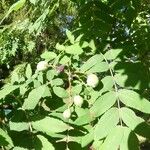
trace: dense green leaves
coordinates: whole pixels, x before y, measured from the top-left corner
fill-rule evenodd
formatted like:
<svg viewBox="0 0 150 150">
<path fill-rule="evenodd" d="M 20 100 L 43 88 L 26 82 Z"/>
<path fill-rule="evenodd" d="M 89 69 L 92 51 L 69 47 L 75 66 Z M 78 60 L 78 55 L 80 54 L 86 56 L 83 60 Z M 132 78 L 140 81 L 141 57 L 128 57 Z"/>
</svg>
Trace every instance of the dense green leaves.
<svg viewBox="0 0 150 150">
<path fill-rule="evenodd" d="M 149 51 L 150 47 L 149 25 L 149 3 L 145 1 L 128 0 L 124 2 L 111 0 L 80 0 L 64 1 L 54 0 L 29 0 L 7 1 L 2 0 L 0 3 L 0 81 L 1 88 L 0 93 L 0 145 L 2 149 L 23 149 L 52 150 L 56 149 L 85 150 L 89 149 L 100 150 L 137 150 L 147 142 L 149 144 L 150 134 L 149 116 L 150 112 L 150 77 L 149 69 L 150 63 Z"/>
<path fill-rule="evenodd" d="M 126 87 L 132 89 L 139 89 L 137 90 L 145 89 L 149 87 L 150 87 L 150 84 L 149 75 L 147 71 L 147 68 L 141 63 L 137 62 L 133 63 L 129 62 L 119 62 L 118 64 L 117 62 L 114 68 L 115 72 L 116 72 L 115 76 L 115 80 L 119 86 L 124 87 Z"/>
<path fill-rule="evenodd" d="M 37 135 L 36 146 L 35 144 L 35 149 L 48 150 L 55 150 L 55 149 L 51 143 L 43 136 L 41 135 Z"/>
<path fill-rule="evenodd" d="M 0 128 L 0 146 L 5 146 L 9 145 L 9 147 L 13 147 L 13 143 L 9 135 L 4 131 Z"/>
</svg>

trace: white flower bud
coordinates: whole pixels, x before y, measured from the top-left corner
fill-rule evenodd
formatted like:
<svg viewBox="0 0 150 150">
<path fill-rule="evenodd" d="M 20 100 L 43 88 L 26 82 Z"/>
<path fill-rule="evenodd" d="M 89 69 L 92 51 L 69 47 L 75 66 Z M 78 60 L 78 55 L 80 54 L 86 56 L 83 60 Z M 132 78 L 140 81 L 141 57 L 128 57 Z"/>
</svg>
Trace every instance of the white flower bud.
<svg viewBox="0 0 150 150">
<path fill-rule="evenodd" d="M 87 76 L 87 85 L 93 87 L 94 88 L 98 85 L 99 81 L 98 77 L 94 74 L 91 74 Z"/>
<path fill-rule="evenodd" d="M 75 97 L 74 95 L 73 101 L 75 105 L 81 107 L 83 103 L 83 99 L 80 95 L 76 95 Z"/>
<path fill-rule="evenodd" d="M 63 112 L 63 116 L 65 119 L 69 119 L 71 115 L 71 113 L 70 109 L 67 109 Z"/>
<path fill-rule="evenodd" d="M 48 67 L 48 63 L 45 61 L 40 61 L 37 65 L 37 70 L 40 71 L 46 70 Z"/>
</svg>

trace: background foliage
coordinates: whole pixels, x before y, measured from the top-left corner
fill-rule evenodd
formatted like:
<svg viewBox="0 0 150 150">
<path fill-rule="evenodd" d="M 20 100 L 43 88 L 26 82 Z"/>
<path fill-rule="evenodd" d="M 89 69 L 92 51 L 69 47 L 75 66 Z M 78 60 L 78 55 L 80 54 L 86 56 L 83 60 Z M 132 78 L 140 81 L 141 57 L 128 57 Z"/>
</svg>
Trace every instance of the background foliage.
<svg viewBox="0 0 150 150">
<path fill-rule="evenodd" d="M 0 145 L 2 149 L 38 149 L 48 150 L 59 149 L 68 149 L 72 150 L 76 149 L 109 150 L 136 150 L 145 148 L 150 149 L 149 143 L 150 135 L 150 42 L 149 44 L 150 36 L 149 32 L 150 28 L 150 2 L 146 0 L 73 0 L 54 0 L 50 1 L 44 0 L 2 0 L 0 4 L 0 81 L 1 85 L 0 96 Z M 95 88 L 88 85 L 87 80 L 89 74 L 94 74 L 99 78 L 99 83 Z M 75 105 L 73 99 L 75 95 L 80 95 L 83 99 L 83 103 L 81 107 Z M 40 71 L 36 67 L 39 61 L 44 61 L 48 63 L 47 69 Z M 63 118 L 63 112 L 68 109 L 71 113 L 69 119 Z"/>
</svg>

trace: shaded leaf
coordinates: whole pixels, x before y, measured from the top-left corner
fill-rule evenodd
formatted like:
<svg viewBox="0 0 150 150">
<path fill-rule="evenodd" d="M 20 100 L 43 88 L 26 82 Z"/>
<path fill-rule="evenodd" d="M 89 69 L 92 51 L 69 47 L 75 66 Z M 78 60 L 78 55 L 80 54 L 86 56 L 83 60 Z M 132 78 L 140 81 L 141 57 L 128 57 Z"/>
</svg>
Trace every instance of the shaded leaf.
<svg viewBox="0 0 150 150">
<path fill-rule="evenodd" d="M 126 127 L 117 126 L 117 127 L 112 130 L 112 131 L 106 138 L 100 149 L 101 150 L 116 150 L 120 148 L 122 150 L 133 150 L 133 146 L 135 150 L 139 150 L 138 145 L 138 140 L 136 136 L 130 131 L 132 130 L 130 130 Z"/>
<path fill-rule="evenodd" d="M 54 146 L 49 142 L 51 141 L 48 141 L 48 139 L 41 135 L 37 135 L 37 138 L 35 142 L 35 147 L 33 147 L 37 150 L 55 150 Z"/>
<path fill-rule="evenodd" d="M 5 131 L 0 128 L 0 146 L 8 146 L 8 144 L 10 148 L 11 147 L 13 146 L 13 143 L 10 137 Z"/>
<path fill-rule="evenodd" d="M 134 150 L 139 150 L 139 142 L 136 136 L 129 128 L 125 127 L 123 127 L 123 137 L 120 144 L 120 149 L 123 150 L 133 150 L 134 147 Z"/>
<path fill-rule="evenodd" d="M 133 130 L 138 134 L 145 137 L 150 139 L 150 125 L 149 125 L 144 121 L 145 120 L 137 116 L 136 115 L 131 109 L 127 108 L 123 107 L 125 108 L 121 108 L 120 113 L 121 111 L 121 116 L 124 123 L 132 130 Z"/>
<path fill-rule="evenodd" d="M 9 86 L 5 86 L 0 92 L 0 99 L 4 98 L 9 94 L 18 88 L 20 87 L 16 85 L 11 85 Z"/>
<path fill-rule="evenodd" d="M 35 108 L 39 101 L 42 97 L 45 91 L 46 86 L 44 85 L 42 86 L 41 86 L 37 88 L 32 90 L 29 94 L 27 99 L 25 99 L 25 100 L 22 107 L 24 109 L 29 109 L 27 110 L 34 109 Z"/>
</svg>

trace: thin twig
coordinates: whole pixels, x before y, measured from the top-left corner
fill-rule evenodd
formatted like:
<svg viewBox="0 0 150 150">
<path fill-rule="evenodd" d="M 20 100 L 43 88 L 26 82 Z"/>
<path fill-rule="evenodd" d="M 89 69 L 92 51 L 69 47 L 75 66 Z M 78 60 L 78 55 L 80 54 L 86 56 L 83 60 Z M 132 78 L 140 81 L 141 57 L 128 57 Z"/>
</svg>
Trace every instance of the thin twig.
<svg viewBox="0 0 150 150">
<path fill-rule="evenodd" d="M 108 64 L 110 73 L 113 80 L 113 82 L 116 94 L 117 100 L 117 105 L 119 110 L 121 109 L 120 102 L 118 95 L 118 91 L 117 84 L 116 84 L 113 72 L 114 72 L 109 63 L 105 56 L 102 54 L 104 59 L 106 62 Z M 123 122 L 122 124 L 122 120 L 119 114 L 120 125 L 122 126 Z M 119 111 L 119 112 L 120 112 L 121 111 Z"/>
</svg>

